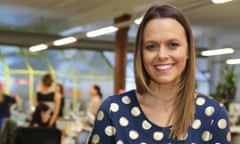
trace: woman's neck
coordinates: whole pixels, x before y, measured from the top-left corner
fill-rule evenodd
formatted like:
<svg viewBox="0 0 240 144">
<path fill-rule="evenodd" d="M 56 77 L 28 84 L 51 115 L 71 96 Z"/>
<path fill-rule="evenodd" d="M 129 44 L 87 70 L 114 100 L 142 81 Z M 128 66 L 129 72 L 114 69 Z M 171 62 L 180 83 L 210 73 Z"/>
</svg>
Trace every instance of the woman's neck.
<svg viewBox="0 0 240 144">
<path fill-rule="evenodd" d="M 151 93 L 145 93 L 141 98 L 141 100 L 143 103 L 158 107 L 167 108 L 173 107 L 178 90 L 178 86 L 175 84 L 170 84 L 172 85 L 167 84 L 161 85 L 155 83 L 151 83 L 149 86 Z"/>
<path fill-rule="evenodd" d="M 171 125 L 172 123 L 174 113 L 174 107 L 178 89 L 178 86 L 176 85 L 158 85 L 155 83 L 151 83 L 149 86 L 151 92 L 142 94 L 137 94 L 137 98 L 144 113 L 152 122 L 160 126 L 165 127 Z"/>
<path fill-rule="evenodd" d="M 42 86 L 41 92 L 44 93 L 48 93 L 53 91 L 51 87 Z"/>
</svg>

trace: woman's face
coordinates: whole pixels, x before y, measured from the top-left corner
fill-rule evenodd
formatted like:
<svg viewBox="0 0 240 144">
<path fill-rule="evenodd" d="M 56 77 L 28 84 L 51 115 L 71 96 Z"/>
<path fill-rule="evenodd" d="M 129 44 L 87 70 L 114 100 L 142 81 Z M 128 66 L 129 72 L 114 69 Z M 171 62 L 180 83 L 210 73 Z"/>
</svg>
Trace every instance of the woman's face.
<svg viewBox="0 0 240 144">
<path fill-rule="evenodd" d="M 143 61 L 144 67 L 151 78 L 151 82 L 153 81 L 158 84 L 163 84 L 174 83 L 179 80 L 181 74 L 185 68 L 188 57 L 188 46 L 184 29 L 179 22 L 174 19 L 170 18 L 161 18 L 155 19 L 149 21 L 146 26 L 144 30 L 143 39 Z"/>
<path fill-rule="evenodd" d="M 93 87 L 91 87 L 89 91 L 89 93 L 92 97 L 93 96 L 97 95 L 97 90 Z"/>
<path fill-rule="evenodd" d="M 47 121 L 50 119 L 51 115 L 51 110 L 50 109 L 46 111 L 42 111 L 41 114 L 41 118 L 43 123 L 49 122 Z"/>
</svg>

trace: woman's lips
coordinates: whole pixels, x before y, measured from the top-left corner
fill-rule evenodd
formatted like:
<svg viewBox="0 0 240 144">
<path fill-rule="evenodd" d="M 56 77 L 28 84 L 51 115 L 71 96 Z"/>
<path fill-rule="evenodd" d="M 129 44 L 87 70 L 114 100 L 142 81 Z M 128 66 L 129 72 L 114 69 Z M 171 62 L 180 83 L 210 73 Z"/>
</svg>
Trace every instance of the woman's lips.
<svg viewBox="0 0 240 144">
<path fill-rule="evenodd" d="M 174 64 L 167 64 L 163 65 L 158 65 L 154 67 L 158 70 L 159 70 L 163 71 L 164 69 L 164 71 L 170 69 L 172 67 L 173 67 Z"/>
</svg>

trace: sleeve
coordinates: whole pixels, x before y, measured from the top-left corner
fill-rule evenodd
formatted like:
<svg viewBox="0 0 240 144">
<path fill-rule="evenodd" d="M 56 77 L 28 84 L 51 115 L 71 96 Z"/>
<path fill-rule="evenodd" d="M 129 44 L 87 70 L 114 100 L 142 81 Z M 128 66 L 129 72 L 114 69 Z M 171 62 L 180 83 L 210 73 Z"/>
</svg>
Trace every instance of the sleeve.
<svg viewBox="0 0 240 144">
<path fill-rule="evenodd" d="M 109 99 L 106 99 L 102 104 L 99 109 L 97 113 L 97 115 L 95 121 L 94 126 L 88 141 L 88 144 L 113 144 L 115 143 L 114 139 L 115 129 L 113 125 L 112 126 L 112 121 L 111 114 L 109 109 L 110 103 Z"/>
<path fill-rule="evenodd" d="M 8 103 L 12 104 L 16 103 L 16 101 L 13 97 L 9 96 L 6 96 L 7 100 Z"/>
<path fill-rule="evenodd" d="M 226 107 L 219 107 L 219 110 L 213 123 L 211 129 L 213 136 L 212 143 L 229 144 L 231 144 L 231 139 L 230 126 L 228 114 L 225 108 Z"/>
</svg>

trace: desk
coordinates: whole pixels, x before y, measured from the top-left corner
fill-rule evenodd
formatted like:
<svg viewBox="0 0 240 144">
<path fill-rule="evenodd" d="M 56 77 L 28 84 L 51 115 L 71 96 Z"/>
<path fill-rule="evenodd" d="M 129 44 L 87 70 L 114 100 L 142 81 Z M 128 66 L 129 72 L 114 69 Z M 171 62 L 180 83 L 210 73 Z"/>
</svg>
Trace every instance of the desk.
<svg viewBox="0 0 240 144">
<path fill-rule="evenodd" d="M 89 124 L 87 115 L 81 112 L 82 113 L 75 113 L 71 112 L 70 115 L 70 117 L 64 118 L 59 118 L 56 123 L 57 128 L 61 130 L 63 133 L 62 140 L 62 144 L 75 144 L 78 142 L 83 141 L 81 140 L 85 141 L 87 136 L 85 136 L 86 133 L 84 132 L 90 132 L 92 128 Z M 81 133 L 82 132 L 84 133 Z"/>
<path fill-rule="evenodd" d="M 75 120 L 71 119 L 65 119 L 61 118 L 57 120 L 56 123 L 56 127 L 62 131 L 62 140 L 61 144 L 76 144 L 76 138 L 75 138 L 77 134 L 76 131 L 76 129 L 73 129 L 76 127 L 75 122 Z"/>
</svg>

